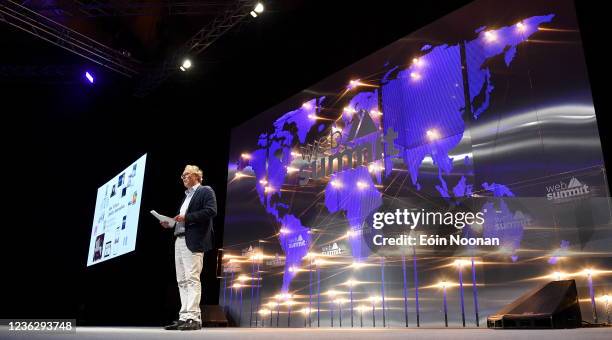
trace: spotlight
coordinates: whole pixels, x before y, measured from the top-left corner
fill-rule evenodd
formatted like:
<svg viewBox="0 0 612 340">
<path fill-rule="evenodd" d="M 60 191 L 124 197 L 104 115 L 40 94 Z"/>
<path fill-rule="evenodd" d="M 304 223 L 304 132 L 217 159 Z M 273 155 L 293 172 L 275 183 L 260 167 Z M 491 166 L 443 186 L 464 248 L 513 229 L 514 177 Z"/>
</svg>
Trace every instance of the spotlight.
<svg viewBox="0 0 612 340">
<path fill-rule="evenodd" d="M 192 67 L 192 63 L 190 59 L 186 58 L 183 61 L 181 67 L 180 65 L 180 70 L 184 72 Z"/>
<path fill-rule="evenodd" d="M 242 153 L 241 156 L 243 159 L 247 160 L 251 159 L 251 155 L 247 153 Z"/>
<path fill-rule="evenodd" d="M 261 3 L 257 3 L 255 7 L 250 13 L 250 15 L 254 18 L 255 18 L 264 11 L 264 5 Z"/>
<path fill-rule="evenodd" d="M 94 80 L 94 76 L 88 71 L 85 72 L 85 78 L 90 82 L 88 83 L 93 84 L 95 79 Z"/>
</svg>

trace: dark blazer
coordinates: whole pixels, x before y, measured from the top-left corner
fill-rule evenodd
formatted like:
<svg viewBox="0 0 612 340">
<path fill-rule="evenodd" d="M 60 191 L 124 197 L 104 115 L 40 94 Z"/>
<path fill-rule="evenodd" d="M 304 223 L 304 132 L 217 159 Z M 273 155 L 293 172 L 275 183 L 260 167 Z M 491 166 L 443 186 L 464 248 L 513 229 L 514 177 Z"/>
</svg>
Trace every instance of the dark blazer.
<svg viewBox="0 0 612 340">
<path fill-rule="evenodd" d="M 212 187 L 200 185 L 196 190 L 190 202 L 185 215 L 185 239 L 187 247 L 191 252 L 205 252 L 213 248 L 214 233 L 213 228 L 213 219 L 217 213 L 217 207 L 215 194 Z M 185 199 L 182 199 L 181 206 Z"/>
</svg>

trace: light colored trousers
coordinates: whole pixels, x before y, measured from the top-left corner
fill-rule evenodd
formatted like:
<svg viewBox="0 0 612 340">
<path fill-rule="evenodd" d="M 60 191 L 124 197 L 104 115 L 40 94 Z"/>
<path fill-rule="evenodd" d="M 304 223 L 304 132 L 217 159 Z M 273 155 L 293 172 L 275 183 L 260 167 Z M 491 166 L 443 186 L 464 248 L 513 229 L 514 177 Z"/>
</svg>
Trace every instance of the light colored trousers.
<svg viewBox="0 0 612 340">
<path fill-rule="evenodd" d="M 179 314 L 179 319 L 184 321 L 191 319 L 201 323 L 201 312 L 200 308 L 201 292 L 201 286 L 200 275 L 202 271 L 203 263 L 203 252 L 191 252 L 186 245 L 184 236 L 176 237 L 175 246 L 175 262 L 177 281 L 179 289 L 181 304 L 181 308 Z"/>
</svg>

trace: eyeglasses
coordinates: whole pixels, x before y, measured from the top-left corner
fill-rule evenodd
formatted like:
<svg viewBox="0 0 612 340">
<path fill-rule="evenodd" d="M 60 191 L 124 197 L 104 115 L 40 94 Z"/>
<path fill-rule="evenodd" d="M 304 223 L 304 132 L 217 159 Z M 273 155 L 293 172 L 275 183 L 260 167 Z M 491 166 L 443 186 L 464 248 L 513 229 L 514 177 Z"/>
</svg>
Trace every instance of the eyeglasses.
<svg viewBox="0 0 612 340">
<path fill-rule="evenodd" d="M 187 174 L 183 174 L 179 177 L 182 179 L 185 179 L 191 175 L 191 173 L 185 173 Z"/>
</svg>

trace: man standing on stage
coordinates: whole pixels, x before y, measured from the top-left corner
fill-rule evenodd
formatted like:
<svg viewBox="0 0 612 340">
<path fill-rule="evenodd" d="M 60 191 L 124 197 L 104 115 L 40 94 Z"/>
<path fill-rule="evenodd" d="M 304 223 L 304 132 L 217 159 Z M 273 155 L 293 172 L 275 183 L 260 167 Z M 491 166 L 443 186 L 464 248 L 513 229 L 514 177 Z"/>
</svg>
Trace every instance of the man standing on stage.
<svg viewBox="0 0 612 340">
<path fill-rule="evenodd" d="M 196 330 L 201 329 L 201 312 L 200 308 L 201 288 L 200 275 L 202 271 L 204 252 L 213 248 L 213 226 L 212 219 L 216 216 L 217 208 L 215 194 L 211 187 L 201 185 L 203 174 L 199 167 L 187 164 L 181 176 L 184 185 L 187 189 L 179 210 L 179 214 L 174 218 L 174 225 L 167 222 L 161 222 L 164 228 L 174 228 L 175 242 L 175 265 L 181 303 L 181 308 L 179 314 L 179 319 L 164 328 L 168 330 Z"/>
</svg>

